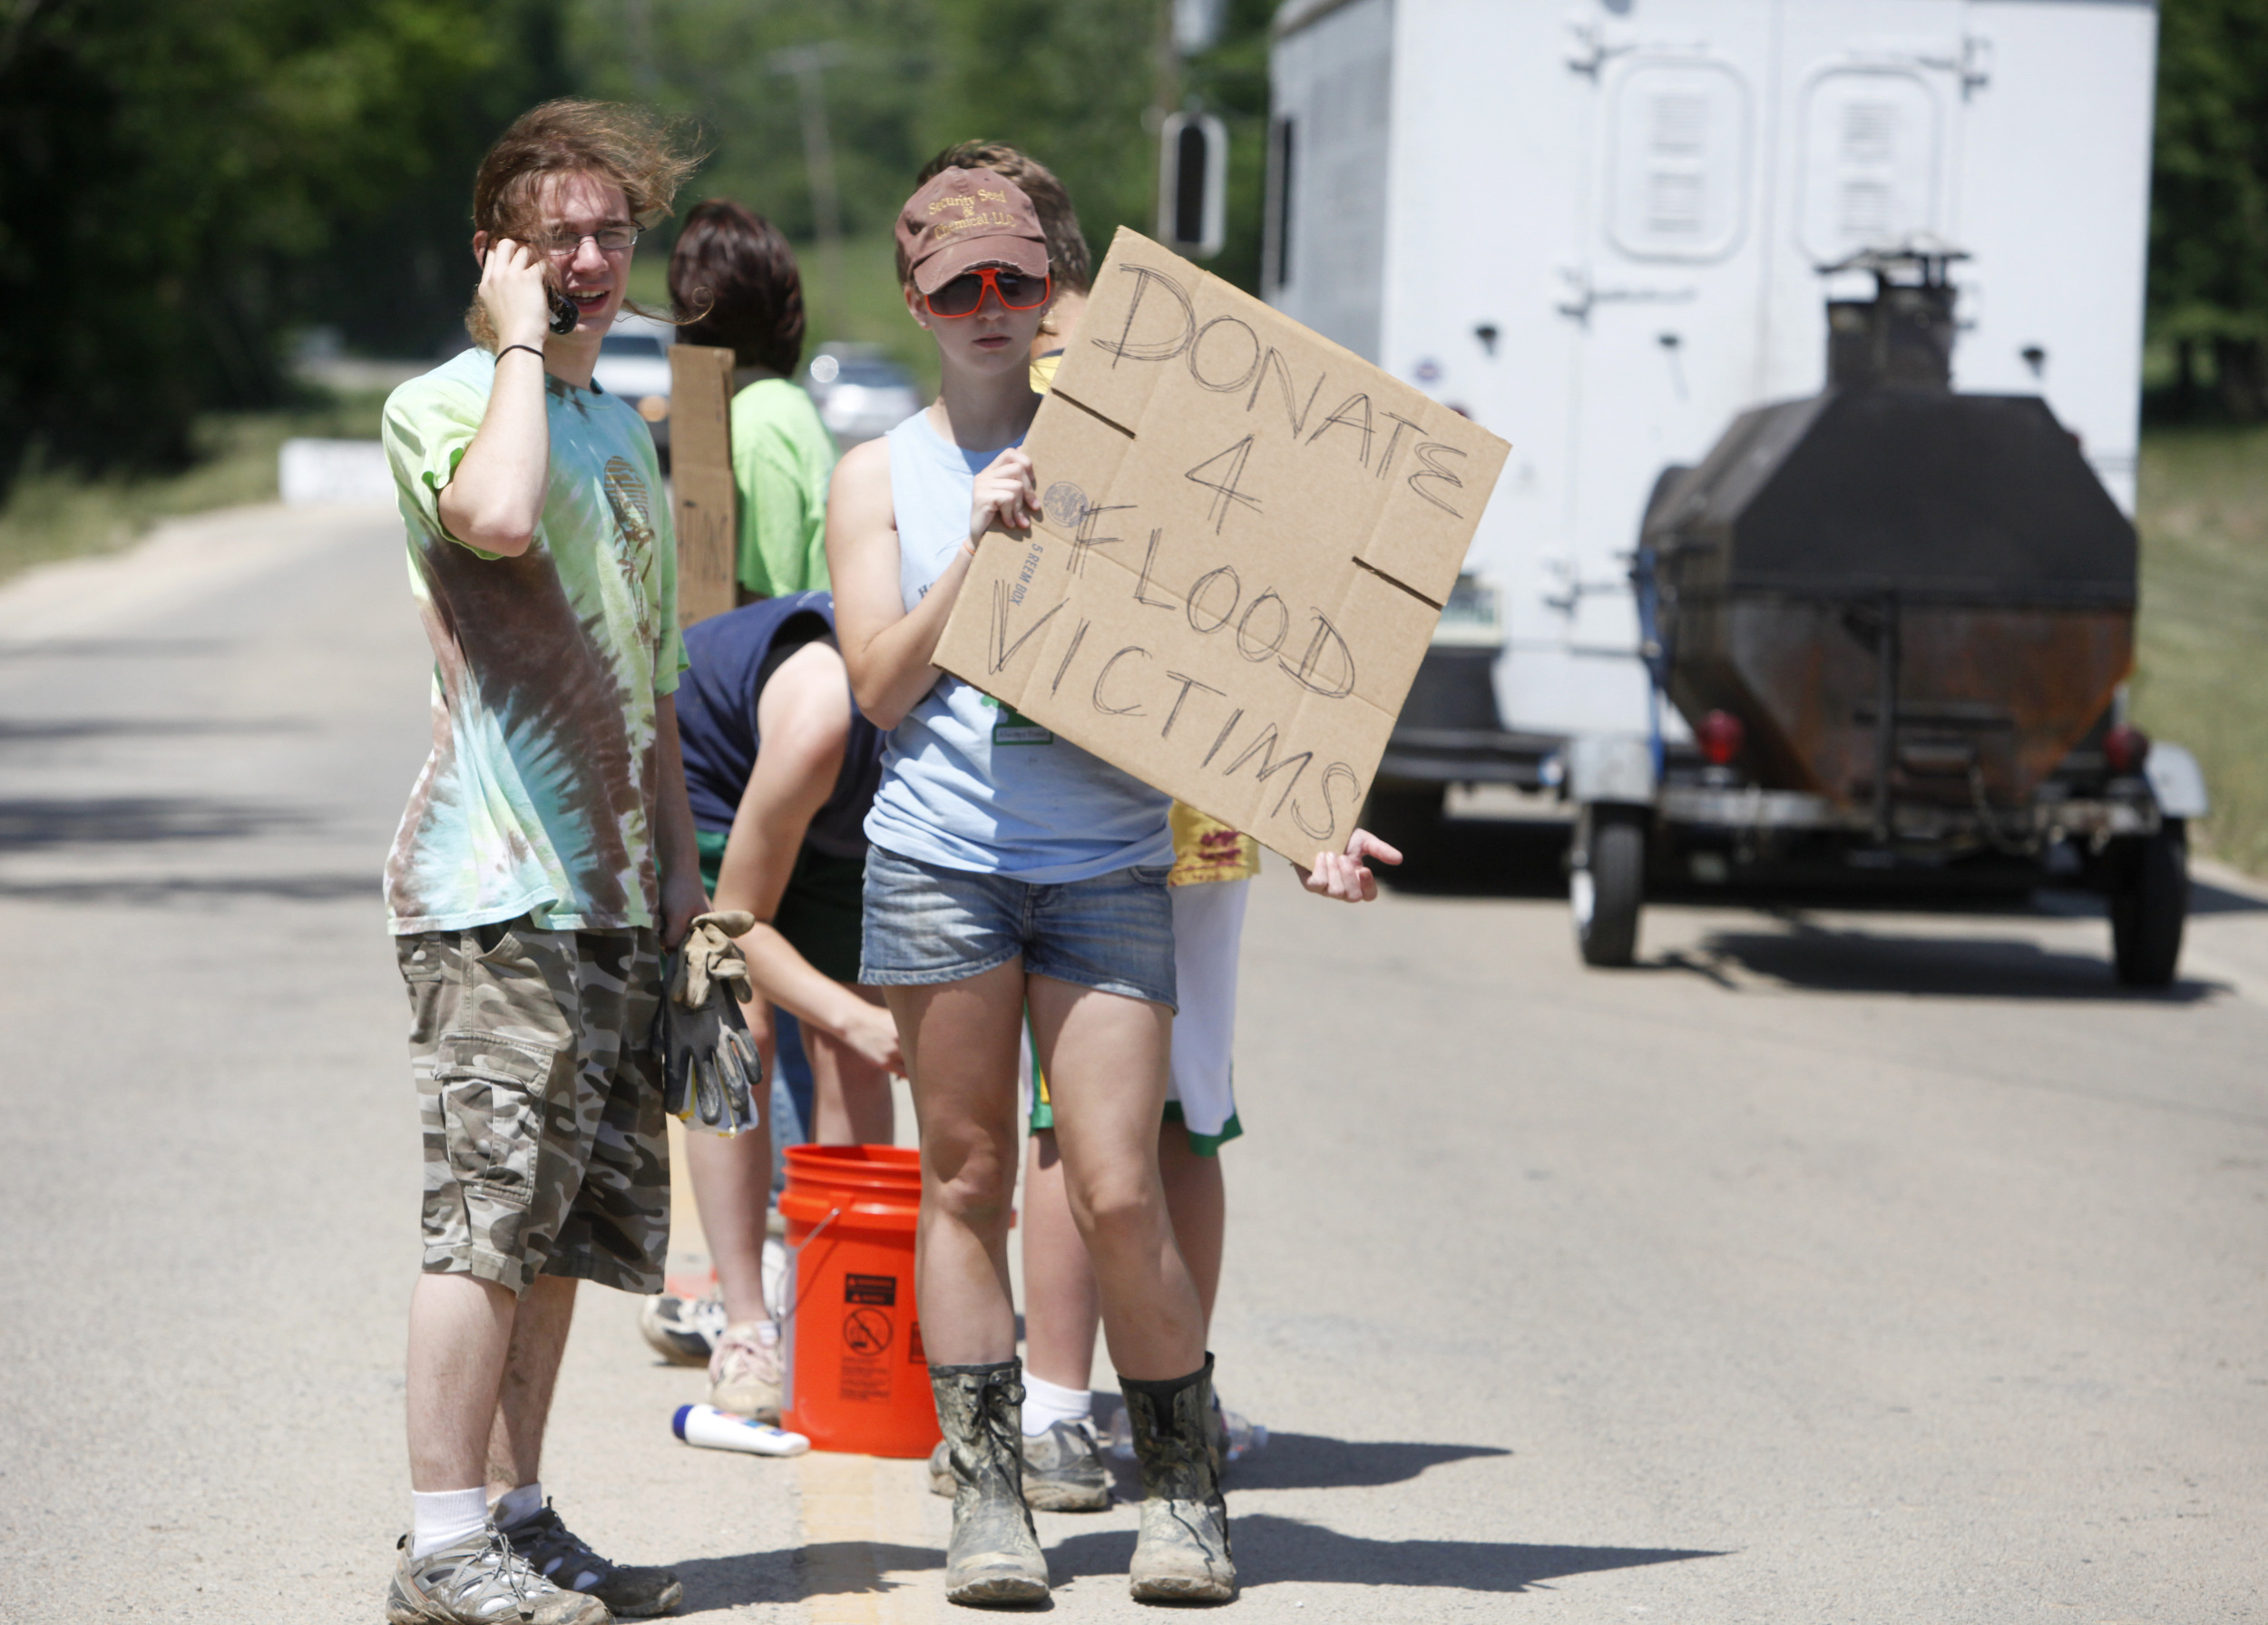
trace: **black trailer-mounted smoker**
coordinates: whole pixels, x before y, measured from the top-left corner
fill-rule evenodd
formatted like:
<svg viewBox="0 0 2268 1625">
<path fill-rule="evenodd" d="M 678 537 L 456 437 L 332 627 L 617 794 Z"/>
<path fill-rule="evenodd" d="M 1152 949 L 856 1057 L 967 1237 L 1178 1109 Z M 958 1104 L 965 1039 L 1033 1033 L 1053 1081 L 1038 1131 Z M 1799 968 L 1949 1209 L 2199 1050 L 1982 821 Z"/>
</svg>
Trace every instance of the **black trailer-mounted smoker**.
<svg viewBox="0 0 2268 1625">
<path fill-rule="evenodd" d="M 1630 963 L 1648 869 L 1709 880 L 1818 872 L 1982 870 L 2088 884 L 2108 896 L 2116 975 L 2128 985 L 2164 986 L 2175 974 L 2187 903 L 2185 820 L 2205 811 L 2203 783 L 2187 751 L 2147 740 L 2120 717 L 2119 687 L 2131 667 L 2136 536 L 2067 432 L 2039 397 L 1958 395 L 1950 387 L 1955 291 L 1945 276 L 1952 251 L 1929 247 L 1866 255 L 1832 269 L 1872 272 L 1873 298 L 1829 303 L 1829 380 L 1822 394 L 1742 414 L 1696 467 L 1665 470 L 1647 510 L 1633 567 L 1646 659 L 1656 683 L 1693 729 L 1697 751 L 1666 753 L 1659 739 L 1572 740 L 1568 781 L 1579 799 L 1569 887 L 1581 954 L 1594 965 Z"/>
</svg>

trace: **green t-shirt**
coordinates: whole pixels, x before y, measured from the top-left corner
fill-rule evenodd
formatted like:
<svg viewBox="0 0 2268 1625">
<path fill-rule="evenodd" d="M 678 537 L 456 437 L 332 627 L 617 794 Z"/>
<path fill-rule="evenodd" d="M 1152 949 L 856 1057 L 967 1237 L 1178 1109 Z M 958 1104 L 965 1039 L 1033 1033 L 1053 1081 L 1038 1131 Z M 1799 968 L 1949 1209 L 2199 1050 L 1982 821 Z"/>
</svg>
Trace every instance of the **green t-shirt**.
<svg viewBox="0 0 2268 1625">
<path fill-rule="evenodd" d="M 659 790 L 657 709 L 686 665 L 677 622 L 676 547 L 650 432 L 636 412 L 616 397 L 546 377 L 550 488 L 532 547 L 518 558 L 485 554 L 446 534 L 437 500 L 480 426 L 497 366 L 491 354 L 474 348 L 394 391 L 384 410 L 383 436 L 407 532 L 411 586 L 435 652 L 432 755 L 413 789 L 387 863 L 385 891 L 395 933 L 460 929 L 533 914 L 542 929 L 620 929 L 656 925 L 660 915 L 652 833 Z"/>
<path fill-rule="evenodd" d="M 788 379 L 767 377 L 738 391 L 730 406 L 730 443 L 740 511 L 738 579 L 749 592 L 769 597 L 829 587 L 824 547 L 825 509 L 829 481 L 837 457 L 836 447 L 807 392 Z"/>
</svg>

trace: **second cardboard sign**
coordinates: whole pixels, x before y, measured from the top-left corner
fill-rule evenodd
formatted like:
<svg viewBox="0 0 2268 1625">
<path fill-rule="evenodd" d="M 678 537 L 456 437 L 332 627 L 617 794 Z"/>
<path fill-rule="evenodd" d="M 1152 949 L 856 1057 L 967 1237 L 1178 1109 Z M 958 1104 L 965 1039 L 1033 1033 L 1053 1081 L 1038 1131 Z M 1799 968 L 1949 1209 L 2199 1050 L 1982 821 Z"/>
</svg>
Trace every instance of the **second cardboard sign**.
<svg viewBox="0 0 2268 1625">
<path fill-rule="evenodd" d="M 935 662 L 1056 734 L 1303 864 L 1345 841 L 1509 448 L 1489 432 L 1139 234 L 1119 230 L 1076 334 L 1026 439 L 1045 512 L 1030 533 L 986 535 L 936 651 Z"/>
</svg>

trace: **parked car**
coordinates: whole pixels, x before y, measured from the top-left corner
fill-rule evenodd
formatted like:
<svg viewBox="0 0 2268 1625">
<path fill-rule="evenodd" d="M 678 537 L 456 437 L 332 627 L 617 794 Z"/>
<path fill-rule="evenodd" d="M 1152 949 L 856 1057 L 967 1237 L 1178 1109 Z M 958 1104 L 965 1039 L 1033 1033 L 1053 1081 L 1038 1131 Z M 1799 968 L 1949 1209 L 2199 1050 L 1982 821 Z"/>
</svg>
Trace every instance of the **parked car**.
<svg viewBox="0 0 2268 1625">
<path fill-rule="evenodd" d="M 668 460 L 671 369 L 667 348 L 675 340 L 675 329 L 668 322 L 625 312 L 603 338 L 593 377 L 599 387 L 629 402 L 650 426 L 666 470 Z"/>
<path fill-rule="evenodd" d="M 911 375 L 875 347 L 844 342 L 823 345 L 807 367 L 805 386 L 813 397 L 822 420 L 843 449 L 883 435 L 926 405 Z"/>
</svg>

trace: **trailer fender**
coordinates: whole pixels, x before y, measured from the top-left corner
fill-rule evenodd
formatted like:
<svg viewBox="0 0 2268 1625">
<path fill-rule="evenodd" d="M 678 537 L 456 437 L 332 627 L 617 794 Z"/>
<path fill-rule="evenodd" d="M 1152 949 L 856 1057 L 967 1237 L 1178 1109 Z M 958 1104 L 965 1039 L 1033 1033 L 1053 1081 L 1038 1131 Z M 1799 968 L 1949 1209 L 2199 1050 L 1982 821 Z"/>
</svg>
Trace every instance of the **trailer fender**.
<svg viewBox="0 0 2268 1625">
<path fill-rule="evenodd" d="M 1579 804 L 1612 803 L 1651 808 L 1656 793 L 1655 754 L 1647 739 L 1637 735 L 1580 735 L 1570 740 L 1565 754 L 1567 794 Z"/>
<path fill-rule="evenodd" d="M 2193 753 L 2182 746 L 2155 740 L 2144 761 L 2144 774 L 2163 817 L 2192 819 L 2204 817 L 2209 810 L 2207 793 L 2202 771 Z"/>
</svg>

